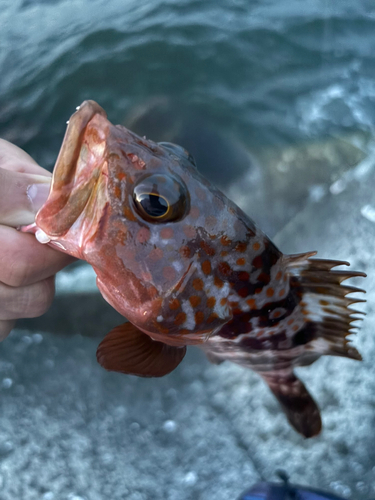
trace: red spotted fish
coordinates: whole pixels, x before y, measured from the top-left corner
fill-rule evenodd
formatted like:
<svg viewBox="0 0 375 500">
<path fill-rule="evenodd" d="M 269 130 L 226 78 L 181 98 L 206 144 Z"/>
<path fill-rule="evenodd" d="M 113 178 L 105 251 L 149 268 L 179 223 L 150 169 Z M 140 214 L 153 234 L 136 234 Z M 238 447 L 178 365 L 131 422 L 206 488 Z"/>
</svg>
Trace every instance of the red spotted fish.
<svg viewBox="0 0 375 500">
<path fill-rule="evenodd" d="M 213 363 L 228 360 L 253 370 L 262 377 L 278 400 L 292 426 L 305 437 L 317 435 L 321 429 L 320 413 L 317 405 L 293 370 L 298 366 L 309 365 L 323 355 L 336 355 L 360 360 L 360 354 L 348 342 L 354 310 L 347 306 L 362 300 L 346 296 L 360 289 L 340 284 L 348 278 L 366 275 L 358 272 L 331 269 L 347 262 L 311 258 L 316 252 L 294 255 L 283 255 L 242 210 L 200 175 L 191 155 L 183 148 L 169 143 L 156 143 L 136 135 L 124 127 L 110 124 L 104 111 L 95 101 L 85 101 L 71 117 L 53 175 L 51 190 L 47 201 L 37 214 L 35 224 L 25 229 L 34 232 L 39 241 L 88 262 L 95 269 L 98 287 L 105 299 L 129 321 L 108 333 L 97 349 L 97 361 L 108 370 L 147 377 L 160 377 L 174 370 L 183 359 L 188 345 L 198 345 Z"/>
</svg>

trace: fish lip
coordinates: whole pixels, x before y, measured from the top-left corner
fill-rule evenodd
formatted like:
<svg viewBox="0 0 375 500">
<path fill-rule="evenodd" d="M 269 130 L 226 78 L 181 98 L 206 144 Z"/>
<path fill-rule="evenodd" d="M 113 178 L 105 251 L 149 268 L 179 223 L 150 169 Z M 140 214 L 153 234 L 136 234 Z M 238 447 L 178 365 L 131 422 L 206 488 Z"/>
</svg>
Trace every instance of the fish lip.
<svg viewBox="0 0 375 500">
<path fill-rule="evenodd" d="M 107 113 L 94 101 L 88 100 L 82 103 L 68 121 L 68 125 L 66 131 L 58 157 L 54 168 L 50 191 L 48 199 L 38 212 L 35 219 L 37 226 L 41 229 L 49 236 L 53 238 L 57 238 L 62 236 L 67 232 L 83 210 L 88 200 L 88 194 L 89 186 L 96 180 L 92 178 L 85 184 L 83 184 L 76 189 L 75 184 L 75 176 L 77 168 L 77 162 L 79 158 L 85 132 L 90 121 L 98 114 L 107 119 Z M 74 189 L 76 194 L 74 202 L 72 204 L 72 195 Z"/>
</svg>

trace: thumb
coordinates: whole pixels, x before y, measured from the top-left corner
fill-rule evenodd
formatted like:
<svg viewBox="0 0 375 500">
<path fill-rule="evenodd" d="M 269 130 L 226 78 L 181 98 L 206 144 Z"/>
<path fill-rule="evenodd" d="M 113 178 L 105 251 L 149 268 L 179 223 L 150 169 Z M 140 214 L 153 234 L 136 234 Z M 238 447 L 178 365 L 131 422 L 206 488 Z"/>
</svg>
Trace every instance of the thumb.
<svg viewBox="0 0 375 500">
<path fill-rule="evenodd" d="M 33 223 L 37 212 L 45 202 L 49 193 L 51 178 L 46 176 L 33 174 L 21 173 L 0 168 L 0 224 L 15 227 Z"/>
</svg>

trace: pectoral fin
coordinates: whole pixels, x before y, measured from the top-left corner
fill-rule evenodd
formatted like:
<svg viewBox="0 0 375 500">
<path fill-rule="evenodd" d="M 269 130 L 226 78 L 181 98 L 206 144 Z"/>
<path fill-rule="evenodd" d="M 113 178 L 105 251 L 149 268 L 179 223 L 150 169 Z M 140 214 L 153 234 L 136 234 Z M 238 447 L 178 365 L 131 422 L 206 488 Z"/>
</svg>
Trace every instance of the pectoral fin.
<svg viewBox="0 0 375 500">
<path fill-rule="evenodd" d="M 301 381 L 291 372 L 289 376 L 279 376 L 275 371 L 271 374 L 267 374 L 261 373 L 273 393 L 278 400 L 290 423 L 300 434 L 307 438 L 315 436 L 319 434 L 322 426 L 319 408 Z"/>
<path fill-rule="evenodd" d="M 177 367 L 184 357 L 186 353 L 186 347 L 178 347 L 170 346 L 161 342 L 152 340 L 148 335 L 142 332 L 129 322 L 117 327 L 110 331 L 98 347 L 97 352 L 97 359 L 100 365 L 108 370 L 145 377 L 161 377 L 171 372 Z"/>
</svg>

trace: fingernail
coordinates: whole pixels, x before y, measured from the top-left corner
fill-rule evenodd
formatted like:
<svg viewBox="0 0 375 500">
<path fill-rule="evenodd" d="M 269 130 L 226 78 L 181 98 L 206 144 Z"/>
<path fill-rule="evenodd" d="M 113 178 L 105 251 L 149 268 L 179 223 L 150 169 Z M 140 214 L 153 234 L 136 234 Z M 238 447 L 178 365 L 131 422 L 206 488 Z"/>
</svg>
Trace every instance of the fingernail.
<svg viewBox="0 0 375 500">
<path fill-rule="evenodd" d="M 43 183 L 33 184 L 27 187 L 27 195 L 32 205 L 33 210 L 36 212 L 41 208 L 46 201 L 48 197 L 50 189 L 50 182 L 45 182 L 47 183 Z"/>
</svg>

